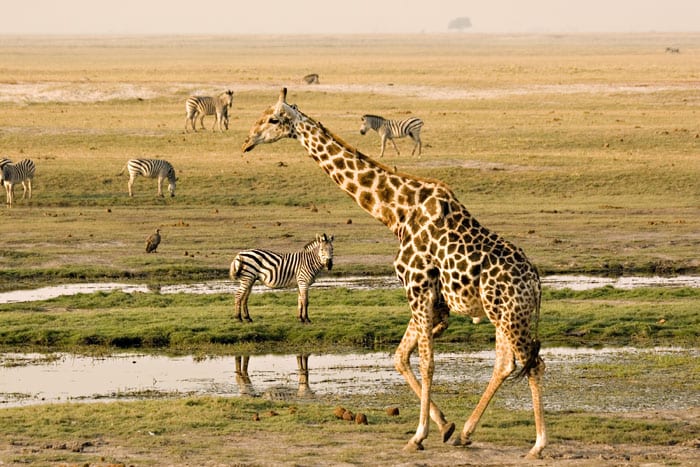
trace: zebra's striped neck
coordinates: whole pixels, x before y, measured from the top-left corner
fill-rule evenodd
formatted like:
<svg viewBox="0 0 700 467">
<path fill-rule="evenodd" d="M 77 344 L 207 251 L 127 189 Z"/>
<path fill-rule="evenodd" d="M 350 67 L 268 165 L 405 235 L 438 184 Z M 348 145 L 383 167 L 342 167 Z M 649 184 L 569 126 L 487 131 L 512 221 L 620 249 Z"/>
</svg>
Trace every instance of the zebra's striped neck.
<svg viewBox="0 0 700 467">
<path fill-rule="evenodd" d="M 325 128 L 322 124 L 296 110 L 298 114 L 294 126 L 294 135 L 307 150 L 309 154 L 337 185 L 357 202 L 360 207 L 391 229 L 399 237 L 404 224 L 413 217 L 415 209 L 421 209 L 423 201 L 438 194 L 439 199 L 455 199 L 450 190 L 441 182 L 403 174 L 361 153 Z"/>
</svg>

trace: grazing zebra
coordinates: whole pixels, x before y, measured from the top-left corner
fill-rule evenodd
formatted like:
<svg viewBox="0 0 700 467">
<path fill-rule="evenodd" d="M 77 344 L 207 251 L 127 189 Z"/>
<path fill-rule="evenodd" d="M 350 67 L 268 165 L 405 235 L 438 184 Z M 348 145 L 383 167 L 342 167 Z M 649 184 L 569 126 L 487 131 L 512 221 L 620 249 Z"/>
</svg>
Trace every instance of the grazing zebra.
<svg viewBox="0 0 700 467">
<path fill-rule="evenodd" d="M 211 131 L 215 131 L 218 123 L 219 131 L 223 131 L 225 126 L 228 130 L 228 109 L 231 108 L 233 100 L 233 91 L 229 90 L 215 97 L 207 96 L 190 96 L 186 101 L 186 120 L 185 131 L 187 131 L 189 124 L 196 133 L 196 119 L 199 118 L 201 129 L 205 129 L 203 122 L 204 117 L 208 115 L 216 115 L 216 120 Z"/>
<path fill-rule="evenodd" d="M 5 158 L 0 158 L 0 170 L 6 165 L 11 163 L 13 162 L 9 159 Z"/>
<path fill-rule="evenodd" d="M 302 81 L 306 84 L 320 84 L 319 75 L 315 73 L 311 73 L 303 77 Z"/>
<path fill-rule="evenodd" d="M 0 181 L 4 185 L 6 192 L 6 203 L 11 206 L 14 198 L 14 185 L 21 182 L 23 189 L 23 194 L 22 199 L 25 199 L 28 191 L 28 198 L 31 199 L 32 195 L 32 182 L 35 172 L 35 165 L 33 161 L 29 159 L 25 159 L 15 164 L 8 160 L 3 158 L 0 173 Z"/>
<path fill-rule="evenodd" d="M 130 176 L 128 184 L 129 197 L 133 197 L 133 184 L 136 177 L 140 175 L 150 178 L 157 178 L 158 184 L 158 196 L 163 197 L 162 188 L 162 183 L 164 179 L 168 178 L 168 188 L 171 197 L 175 197 L 176 179 L 175 170 L 168 161 L 156 159 L 132 159 L 127 162 L 126 167 L 120 172 L 120 176 L 127 168 Z"/>
<path fill-rule="evenodd" d="M 410 117 L 403 120 L 388 120 L 380 116 L 372 115 L 364 115 L 362 118 L 362 125 L 359 132 L 363 135 L 370 129 L 377 131 L 381 139 L 381 149 L 380 158 L 384 153 L 387 140 L 391 141 L 396 151 L 400 156 L 400 153 L 394 139 L 410 136 L 415 143 L 412 153 L 412 156 L 418 148 L 418 155 L 420 155 L 422 146 L 420 135 L 420 131 L 423 125 L 423 121 L 419 118 L 415 117 Z"/>
<path fill-rule="evenodd" d="M 307 244 L 301 251 L 281 254 L 267 250 L 254 249 L 242 251 L 236 256 L 231 264 L 230 271 L 231 280 L 240 280 L 239 287 L 235 294 L 235 317 L 240 321 L 253 322 L 250 317 L 247 303 L 253 284 L 258 280 L 268 287 L 275 288 L 289 287 L 296 282 L 298 286 L 298 319 L 302 322 L 310 322 L 308 315 L 308 288 L 312 285 L 321 269 L 325 266 L 330 272 L 333 264 L 333 235 L 329 236 L 324 233 L 316 236 L 315 240 Z"/>
</svg>

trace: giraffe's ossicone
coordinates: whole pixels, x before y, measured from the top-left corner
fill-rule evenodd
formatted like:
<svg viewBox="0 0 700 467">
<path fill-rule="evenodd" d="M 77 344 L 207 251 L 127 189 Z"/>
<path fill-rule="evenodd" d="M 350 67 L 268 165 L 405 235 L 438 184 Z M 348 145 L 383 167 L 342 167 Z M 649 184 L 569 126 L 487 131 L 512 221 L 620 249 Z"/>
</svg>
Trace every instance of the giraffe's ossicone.
<svg viewBox="0 0 700 467">
<path fill-rule="evenodd" d="M 245 153 L 262 143 L 271 143 L 283 138 L 296 138 L 325 173 L 363 209 L 388 227 L 398 237 L 399 249 L 393 266 L 405 289 L 412 315 L 395 355 L 395 366 L 421 400 L 418 428 L 404 449 L 414 450 L 423 449 L 422 442 L 428 437 L 429 417 L 437 424 L 446 443 L 451 436 L 456 425 L 449 423 L 430 397 L 434 365 L 434 339 L 447 328 L 450 312 L 477 318 L 486 317 L 495 325 L 496 358 L 492 377 L 482 397 L 465 424 L 455 445 L 468 445 L 472 434 L 491 399 L 504 380 L 516 370 L 516 359 L 522 366 L 519 375 L 527 376 L 532 396 L 536 430 L 536 442 L 527 457 L 538 457 L 547 443 L 541 396 L 541 381 L 546 366 L 539 355 L 540 345 L 537 334 L 541 296 L 541 285 L 537 271 L 521 249 L 479 224 L 458 200 L 450 188 L 441 182 L 400 173 L 364 155 L 286 101 L 287 90 L 283 88 L 276 103 L 265 111 L 251 129 L 242 149 Z M 410 368 L 409 357 L 417 347 L 419 356 L 420 382 Z"/>
</svg>

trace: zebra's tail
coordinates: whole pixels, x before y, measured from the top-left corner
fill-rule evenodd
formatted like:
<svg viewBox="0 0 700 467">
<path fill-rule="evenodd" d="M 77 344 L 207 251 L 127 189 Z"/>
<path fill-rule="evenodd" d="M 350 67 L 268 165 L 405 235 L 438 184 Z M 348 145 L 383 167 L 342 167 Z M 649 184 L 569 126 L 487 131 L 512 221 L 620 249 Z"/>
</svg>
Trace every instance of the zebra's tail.
<svg viewBox="0 0 700 467">
<path fill-rule="evenodd" d="M 119 176 L 120 176 L 127 170 L 128 164 L 129 163 L 125 164 L 121 171 L 116 175 Z"/>
<path fill-rule="evenodd" d="M 230 268 L 229 274 L 231 279 L 235 280 L 240 278 L 240 273 L 242 268 L 242 264 L 243 264 L 239 256 L 236 256 L 232 262 Z"/>
</svg>

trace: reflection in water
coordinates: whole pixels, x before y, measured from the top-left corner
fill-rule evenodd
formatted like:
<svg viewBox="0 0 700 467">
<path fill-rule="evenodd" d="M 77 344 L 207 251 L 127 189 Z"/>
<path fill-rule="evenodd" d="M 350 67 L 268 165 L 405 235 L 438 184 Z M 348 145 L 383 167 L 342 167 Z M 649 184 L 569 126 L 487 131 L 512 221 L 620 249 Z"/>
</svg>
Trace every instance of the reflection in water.
<svg viewBox="0 0 700 467">
<path fill-rule="evenodd" d="M 263 393 L 261 397 L 272 400 L 288 400 L 295 397 L 300 398 L 310 398 L 314 396 L 309 384 L 309 368 L 308 364 L 309 354 L 301 354 L 296 356 L 298 377 L 298 385 L 296 389 L 292 388 L 287 385 L 277 385 L 268 387 Z M 248 372 L 248 367 L 250 359 L 249 355 L 243 356 L 235 356 L 235 380 L 238 387 L 239 394 L 243 396 L 257 397 L 259 395 L 254 388 Z"/>
<path fill-rule="evenodd" d="M 379 395 L 411 397 L 412 393 L 394 367 L 393 356 L 388 351 L 357 354 L 297 355 L 265 355 L 201 358 L 123 354 L 104 358 L 83 357 L 66 354 L 45 355 L 33 354 L 0 354 L 0 407 L 71 401 L 89 402 L 122 399 L 139 399 L 205 395 L 227 397 L 242 395 L 289 399 L 311 397 L 320 400 L 334 400 L 348 396 L 359 396 L 368 401 Z M 645 410 L 680 410 L 700 406 L 700 394 L 693 379 L 687 377 L 700 357 L 700 349 L 662 348 L 637 349 L 633 348 L 545 348 L 541 349 L 548 368 L 544 381 L 546 410 L 578 410 L 615 412 Z M 495 351 L 441 352 L 435 355 L 436 374 L 435 385 L 466 396 L 481 394 L 491 375 Z M 527 381 L 507 380 L 493 403 L 515 410 L 530 410 L 531 401 L 521 386 Z"/>
</svg>

